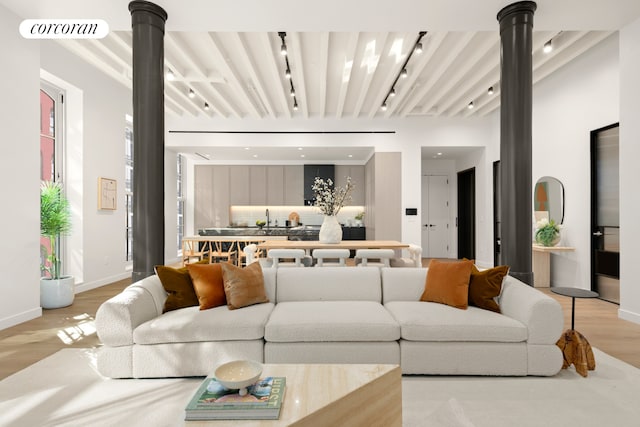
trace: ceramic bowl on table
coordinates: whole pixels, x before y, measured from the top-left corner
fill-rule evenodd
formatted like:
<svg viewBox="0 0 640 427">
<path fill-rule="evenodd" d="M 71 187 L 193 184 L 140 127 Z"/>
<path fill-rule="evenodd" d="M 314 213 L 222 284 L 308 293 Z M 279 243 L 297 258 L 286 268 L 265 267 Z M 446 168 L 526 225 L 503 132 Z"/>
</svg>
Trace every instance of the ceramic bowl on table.
<svg viewBox="0 0 640 427">
<path fill-rule="evenodd" d="M 249 360 L 237 360 L 220 365 L 215 371 L 214 375 L 218 382 L 228 389 L 233 390 L 238 389 L 241 397 L 247 394 L 247 387 L 253 384 L 259 379 L 263 368 L 261 363 Z"/>
</svg>

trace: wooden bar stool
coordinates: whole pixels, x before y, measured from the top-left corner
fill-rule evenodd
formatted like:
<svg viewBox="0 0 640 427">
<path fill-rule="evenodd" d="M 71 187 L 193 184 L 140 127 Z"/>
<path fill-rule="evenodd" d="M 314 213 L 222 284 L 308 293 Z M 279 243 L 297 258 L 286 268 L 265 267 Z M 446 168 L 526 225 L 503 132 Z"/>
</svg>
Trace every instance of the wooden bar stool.
<svg viewBox="0 0 640 427">
<path fill-rule="evenodd" d="M 212 242 L 212 246 L 210 249 L 209 256 L 210 262 L 219 262 L 224 261 L 229 262 L 233 262 L 236 254 L 237 253 L 235 249 L 236 241 L 216 241 L 218 240 Z"/>
</svg>

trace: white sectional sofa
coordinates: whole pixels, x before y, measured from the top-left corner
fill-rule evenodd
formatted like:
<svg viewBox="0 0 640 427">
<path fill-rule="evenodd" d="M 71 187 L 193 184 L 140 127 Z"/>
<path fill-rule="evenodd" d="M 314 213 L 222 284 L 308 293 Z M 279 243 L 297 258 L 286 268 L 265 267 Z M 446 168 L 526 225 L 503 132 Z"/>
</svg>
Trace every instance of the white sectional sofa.
<svg viewBox="0 0 640 427">
<path fill-rule="evenodd" d="M 543 376 L 555 375 L 562 367 L 562 353 L 555 344 L 563 329 L 563 316 L 560 306 L 555 300 L 509 276 L 505 279 L 499 301 L 502 314 L 473 307 L 463 310 L 441 304 L 419 301 L 425 285 L 427 269 L 417 268 L 336 267 L 310 268 L 264 268 L 265 290 L 270 302 L 233 310 L 223 306 L 201 311 L 197 306 L 184 308 L 162 314 L 166 293 L 157 276 L 151 276 L 131 285 L 121 293 L 102 304 L 96 316 L 97 332 L 103 344 L 97 358 L 99 372 L 108 377 L 123 378 L 202 376 L 210 374 L 220 363 L 235 359 L 251 359 L 266 363 L 375 363 L 400 364 L 404 374 Z"/>
</svg>

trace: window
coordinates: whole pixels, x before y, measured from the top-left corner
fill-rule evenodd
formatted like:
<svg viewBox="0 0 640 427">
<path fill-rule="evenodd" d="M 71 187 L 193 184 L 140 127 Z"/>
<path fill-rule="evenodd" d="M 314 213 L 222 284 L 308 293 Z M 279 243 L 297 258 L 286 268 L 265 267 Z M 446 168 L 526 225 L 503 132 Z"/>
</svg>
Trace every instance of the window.
<svg viewBox="0 0 640 427">
<path fill-rule="evenodd" d="M 181 256 L 182 252 L 182 241 L 184 234 L 185 227 L 184 220 L 185 199 L 184 194 L 184 178 L 183 174 L 184 168 L 184 157 L 178 153 L 177 160 L 177 240 L 178 256 Z"/>
<path fill-rule="evenodd" d="M 127 115 L 125 119 L 125 187 L 126 209 L 126 261 L 132 261 L 133 243 L 133 164 L 134 160 L 133 155 L 133 147 L 134 141 L 132 117 Z"/>
<path fill-rule="evenodd" d="M 63 111 L 62 105 L 63 97 L 63 92 L 59 89 L 42 81 L 41 85 L 40 96 L 40 175 L 41 181 L 57 181 L 62 182 L 62 160 L 63 146 L 62 137 L 63 133 L 59 124 L 63 123 L 62 117 Z M 40 237 L 40 250 L 41 264 L 47 263 L 46 258 L 51 249 L 49 238 Z M 63 248 L 65 242 L 62 237 L 57 243 L 59 248 Z M 64 273 L 64 264 L 62 267 Z"/>
</svg>

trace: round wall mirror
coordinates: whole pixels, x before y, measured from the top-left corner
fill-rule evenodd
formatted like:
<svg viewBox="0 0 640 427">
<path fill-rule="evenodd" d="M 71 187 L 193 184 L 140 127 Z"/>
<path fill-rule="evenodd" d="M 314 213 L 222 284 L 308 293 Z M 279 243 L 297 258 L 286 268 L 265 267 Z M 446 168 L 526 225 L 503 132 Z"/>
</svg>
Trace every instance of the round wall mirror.
<svg viewBox="0 0 640 427">
<path fill-rule="evenodd" d="M 562 224 L 564 216 L 564 188 L 561 182 L 556 178 L 548 176 L 539 178 L 535 186 L 533 197 L 533 202 L 535 217 L 535 221 L 545 218 L 552 220 L 558 224 Z"/>
</svg>

